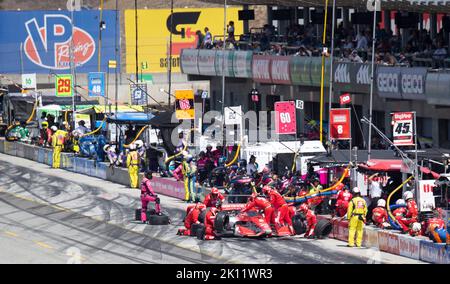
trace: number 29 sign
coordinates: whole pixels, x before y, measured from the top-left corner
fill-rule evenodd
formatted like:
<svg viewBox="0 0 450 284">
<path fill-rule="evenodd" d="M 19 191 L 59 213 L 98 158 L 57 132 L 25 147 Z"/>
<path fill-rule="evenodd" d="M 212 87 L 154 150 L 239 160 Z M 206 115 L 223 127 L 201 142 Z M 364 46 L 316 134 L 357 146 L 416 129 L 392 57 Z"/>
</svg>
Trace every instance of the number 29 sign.
<svg viewBox="0 0 450 284">
<path fill-rule="evenodd" d="M 296 120 L 296 111 L 295 102 L 291 101 L 285 102 L 275 102 L 275 110 L 276 116 L 275 115 L 276 124 L 275 122 L 276 130 L 276 134 L 296 134 L 297 129 Z"/>
<path fill-rule="evenodd" d="M 55 87 L 56 91 L 56 96 L 59 97 L 69 97 L 73 95 L 72 82 L 72 75 L 68 74 L 69 75 L 56 75 Z"/>
<path fill-rule="evenodd" d="M 351 139 L 351 117 L 349 108 L 341 108 L 337 109 L 330 109 L 330 138 L 336 140 L 347 140 Z"/>
<path fill-rule="evenodd" d="M 399 146 L 409 146 L 414 145 L 414 135 L 413 130 L 414 112 L 397 112 L 392 114 L 393 137 L 393 141 L 394 145 Z"/>
</svg>

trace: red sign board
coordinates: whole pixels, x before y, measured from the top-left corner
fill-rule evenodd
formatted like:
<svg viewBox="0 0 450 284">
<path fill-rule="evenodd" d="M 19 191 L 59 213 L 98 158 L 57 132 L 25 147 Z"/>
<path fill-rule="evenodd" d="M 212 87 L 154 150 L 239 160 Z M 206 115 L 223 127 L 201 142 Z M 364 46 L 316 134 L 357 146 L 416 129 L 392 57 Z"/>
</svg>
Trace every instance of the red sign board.
<svg viewBox="0 0 450 284">
<path fill-rule="evenodd" d="M 414 127 L 413 123 L 414 119 L 414 112 L 398 112 L 392 114 L 393 137 L 393 141 L 394 145 L 399 146 L 409 146 L 414 145 Z"/>
<path fill-rule="evenodd" d="M 253 57 L 252 70 L 253 74 L 253 78 L 255 82 L 264 83 L 272 83 L 271 72 L 271 56 L 255 55 Z"/>
<path fill-rule="evenodd" d="M 348 93 L 341 95 L 340 98 L 340 103 L 341 105 L 345 105 L 351 103 L 351 95 Z"/>
<path fill-rule="evenodd" d="M 330 138 L 336 140 L 346 140 L 351 139 L 351 116 L 349 108 L 342 108 L 338 109 L 330 109 Z"/>
<path fill-rule="evenodd" d="M 295 102 L 291 101 L 286 102 L 275 102 L 275 113 L 276 113 L 275 117 L 276 123 L 275 122 L 276 130 L 276 134 L 295 134 L 297 129 L 296 120 L 296 113 Z"/>
</svg>

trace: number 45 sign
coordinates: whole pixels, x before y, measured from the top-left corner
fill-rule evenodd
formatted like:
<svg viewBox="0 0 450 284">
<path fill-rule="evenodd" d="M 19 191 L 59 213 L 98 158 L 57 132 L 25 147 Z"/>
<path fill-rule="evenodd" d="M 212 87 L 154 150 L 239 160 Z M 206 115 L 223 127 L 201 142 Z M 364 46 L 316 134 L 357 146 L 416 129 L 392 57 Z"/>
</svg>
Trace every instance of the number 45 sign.
<svg viewBox="0 0 450 284">
<path fill-rule="evenodd" d="M 57 75 L 55 76 L 56 80 L 55 82 L 56 96 L 59 97 L 69 97 L 73 95 L 72 82 L 72 75 L 68 74 L 69 75 Z"/>
<path fill-rule="evenodd" d="M 414 128 L 413 122 L 414 124 L 414 117 L 415 113 L 411 112 L 398 112 L 392 114 L 393 137 L 393 141 L 394 145 L 399 146 L 409 146 L 414 145 L 414 134 L 413 132 Z"/>
</svg>

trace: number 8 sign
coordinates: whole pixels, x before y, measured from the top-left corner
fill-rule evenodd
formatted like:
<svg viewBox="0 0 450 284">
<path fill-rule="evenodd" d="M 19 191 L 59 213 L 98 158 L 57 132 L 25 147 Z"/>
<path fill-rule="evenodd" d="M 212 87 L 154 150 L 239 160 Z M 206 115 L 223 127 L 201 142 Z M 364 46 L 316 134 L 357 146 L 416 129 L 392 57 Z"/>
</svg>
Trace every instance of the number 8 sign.
<svg viewBox="0 0 450 284">
<path fill-rule="evenodd" d="M 57 75 L 55 76 L 56 80 L 55 82 L 56 96 L 59 97 L 69 97 L 73 95 L 72 82 L 72 75 L 68 74 L 66 75 Z"/>
<path fill-rule="evenodd" d="M 351 139 L 351 124 L 350 108 L 342 108 L 338 109 L 330 109 L 330 138 L 337 140 L 346 140 Z"/>
</svg>

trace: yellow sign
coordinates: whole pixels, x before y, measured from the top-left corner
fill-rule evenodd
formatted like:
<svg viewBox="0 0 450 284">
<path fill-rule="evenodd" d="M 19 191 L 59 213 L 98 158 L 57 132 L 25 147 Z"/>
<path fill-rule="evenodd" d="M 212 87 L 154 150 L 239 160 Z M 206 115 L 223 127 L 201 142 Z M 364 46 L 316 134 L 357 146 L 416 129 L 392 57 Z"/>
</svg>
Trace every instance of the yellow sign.
<svg viewBox="0 0 450 284">
<path fill-rule="evenodd" d="M 70 75 L 56 75 L 55 78 L 55 82 L 56 96 L 59 97 L 68 97 L 73 95 L 72 82 L 72 75 L 68 74 Z"/>
<path fill-rule="evenodd" d="M 108 67 L 111 69 L 113 69 L 117 67 L 117 61 L 113 60 L 109 60 L 108 63 Z"/>
<path fill-rule="evenodd" d="M 170 9 L 155 9 L 151 10 L 138 10 L 138 61 L 147 61 L 149 68 L 144 72 L 151 73 L 167 72 L 168 71 L 171 12 Z M 175 9 L 172 20 L 173 24 L 172 39 L 172 72 L 180 72 L 180 57 L 181 49 L 186 48 L 195 48 L 197 45 L 197 39 L 196 32 L 200 30 L 204 36 L 206 26 L 212 34 L 213 39 L 223 40 L 224 28 L 224 12 L 222 8 L 199 8 L 197 9 Z M 134 73 L 136 68 L 136 61 L 135 54 L 136 50 L 135 35 L 135 10 L 125 10 L 126 59 L 126 73 Z M 238 20 L 238 11 L 243 8 L 239 6 L 227 9 L 227 23 L 232 20 L 234 23 L 236 40 L 238 40 L 238 36 L 243 34 L 243 22 Z"/>
<path fill-rule="evenodd" d="M 176 104 L 176 118 L 179 119 L 195 119 L 194 98 L 194 91 L 192 90 L 176 90 L 175 92 Z"/>
</svg>

